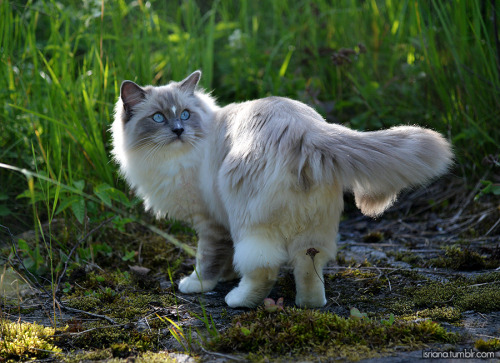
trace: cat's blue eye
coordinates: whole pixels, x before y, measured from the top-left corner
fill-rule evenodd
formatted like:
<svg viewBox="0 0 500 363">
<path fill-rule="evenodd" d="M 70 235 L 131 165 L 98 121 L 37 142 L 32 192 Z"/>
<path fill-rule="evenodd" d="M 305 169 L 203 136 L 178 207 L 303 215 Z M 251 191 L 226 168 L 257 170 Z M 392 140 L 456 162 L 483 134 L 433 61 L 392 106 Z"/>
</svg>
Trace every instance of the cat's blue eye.
<svg viewBox="0 0 500 363">
<path fill-rule="evenodd" d="M 158 123 L 161 123 L 165 121 L 165 116 L 164 118 L 163 114 L 159 113 L 155 113 L 153 116 L 153 120 Z"/>
<path fill-rule="evenodd" d="M 181 120 L 185 120 L 189 119 L 190 115 L 190 112 L 188 110 L 184 110 L 184 112 L 183 110 L 180 116 Z"/>
</svg>

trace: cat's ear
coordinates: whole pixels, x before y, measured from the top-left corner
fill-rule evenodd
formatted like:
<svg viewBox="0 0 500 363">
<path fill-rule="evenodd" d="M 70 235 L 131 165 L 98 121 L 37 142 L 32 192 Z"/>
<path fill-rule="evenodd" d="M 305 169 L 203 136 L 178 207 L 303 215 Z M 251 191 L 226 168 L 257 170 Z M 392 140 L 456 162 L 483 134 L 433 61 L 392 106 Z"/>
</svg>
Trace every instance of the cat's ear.
<svg viewBox="0 0 500 363">
<path fill-rule="evenodd" d="M 179 87 L 181 90 L 186 92 L 190 94 L 193 94 L 196 87 L 200 79 L 202 74 L 200 70 L 197 70 L 190 75 L 179 83 Z"/>
<path fill-rule="evenodd" d="M 130 116 L 132 115 L 132 108 L 144 100 L 146 94 L 144 89 L 139 86 L 135 83 L 127 80 L 122 83 L 120 91 L 120 96 L 127 114 Z"/>
</svg>

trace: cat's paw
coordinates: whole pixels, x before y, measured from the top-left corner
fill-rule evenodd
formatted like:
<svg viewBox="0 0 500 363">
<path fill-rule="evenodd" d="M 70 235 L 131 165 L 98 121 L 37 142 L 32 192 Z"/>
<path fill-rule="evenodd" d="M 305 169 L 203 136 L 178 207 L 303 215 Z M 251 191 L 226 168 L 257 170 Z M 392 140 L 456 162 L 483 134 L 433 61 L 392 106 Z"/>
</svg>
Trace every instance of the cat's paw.
<svg viewBox="0 0 500 363">
<path fill-rule="evenodd" d="M 191 274 L 191 275 L 183 278 L 179 283 L 179 291 L 183 293 L 195 293 L 206 292 L 211 290 L 216 286 L 217 281 L 207 280 L 200 280 L 196 274 Z"/>
<path fill-rule="evenodd" d="M 240 286 L 235 288 L 228 293 L 225 298 L 226 303 L 232 308 L 243 307 L 253 308 L 260 304 L 264 300 L 257 296 L 252 296 L 246 288 Z"/>
<path fill-rule="evenodd" d="M 297 295 L 295 301 L 296 306 L 303 308 L 318 308 L 322 307 L 326 305 L 327 301 L 324 295 L 325 294 L 320 294 L 317 296 L 301 296 Z"/>
</svg>

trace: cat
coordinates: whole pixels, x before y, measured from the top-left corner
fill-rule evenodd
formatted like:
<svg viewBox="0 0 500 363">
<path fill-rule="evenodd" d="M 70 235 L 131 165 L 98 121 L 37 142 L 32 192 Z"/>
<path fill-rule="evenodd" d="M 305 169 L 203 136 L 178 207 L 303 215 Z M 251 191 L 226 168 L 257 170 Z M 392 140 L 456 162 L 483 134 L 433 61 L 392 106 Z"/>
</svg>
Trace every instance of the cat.
<svg viewBox="0 0 500 363">
<path fill-rule="evenodd" d="M 438 132 L 414 126 L 401 126 L 374 132 L 359 132 L 340 125 L 329 124 L 312 108 L 298 101 L 281 97 L 271 97 L 219 107 L 212 96 L 198 87 L 201 71 L 196 71 L 183 80 L 158 87 L 141 87 L 129 80 L 122 83 L 112 126 L 112 153 L 124 177 L 144 202 L 145 208 L 155 213 L 158 218 L 166 216 L 190 222 L 199 236 L 195 271 L 178 282 L 181 293 L 198 293 L 213 290 L 218 281 L 241 277 L 240 284 L 226 295 L 225 300 L 230 307 L 256 307 L 267 297 L 277 278 L 280 266 L 288 262 L 292 264 L 296 287 L 296 306 L 313 308 L 323 306 L 327 303 L 322 275 L 323 267 L 336 256 L 336 239 L 345 190 L 354 192 L 356 204 L 365 215 L 377 217 L 393 203 L 402 189 L 422 184 L 445 173 L 454 158 L 451 146 Z"/>
</svg>

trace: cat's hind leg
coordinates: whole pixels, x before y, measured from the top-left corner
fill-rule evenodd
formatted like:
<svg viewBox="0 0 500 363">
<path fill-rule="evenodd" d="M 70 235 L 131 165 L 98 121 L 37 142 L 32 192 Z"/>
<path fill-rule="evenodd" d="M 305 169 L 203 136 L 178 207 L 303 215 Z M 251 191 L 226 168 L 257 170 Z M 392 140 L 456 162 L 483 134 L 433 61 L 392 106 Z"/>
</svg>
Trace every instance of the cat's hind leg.
<svg viewBox="0 0 500 363">
<path fill-rule="evenodd" d="M 183 278 L 179 283 L 179 290 L 183 293 L 196 293 L 209 291 L 215 288 L 217 283 L 227 268 L 228 263 L 231 264 L 233 252 L 233 246 L 231 238 L 225 229 L 213 223 L 206 222 L 197 228 L 199 234 L 199 238 L 196 259 L 196 266 L 194 271 L 188 276 Z"/>
<path fill-rule="evenodd" d="M 272 238 L 264 233 L 257 233 L 241 238 L 235 245 L 234 263 L 235 269 L 243 276 L 238 286 L 231 291 L 225 298 L 226 303 L 231 307 L 255 307 L 263 302 L 271 290 L 277 278 L 280 266 L 287 260 L 287 254 L 280 241 Z"/>
</svg>

